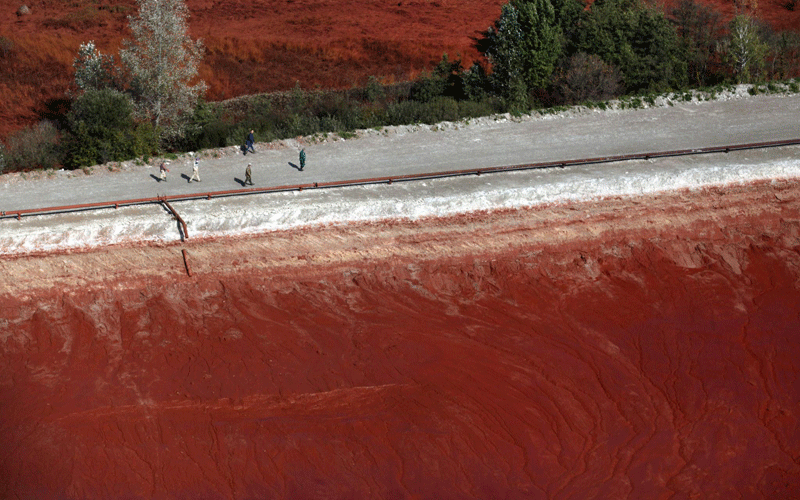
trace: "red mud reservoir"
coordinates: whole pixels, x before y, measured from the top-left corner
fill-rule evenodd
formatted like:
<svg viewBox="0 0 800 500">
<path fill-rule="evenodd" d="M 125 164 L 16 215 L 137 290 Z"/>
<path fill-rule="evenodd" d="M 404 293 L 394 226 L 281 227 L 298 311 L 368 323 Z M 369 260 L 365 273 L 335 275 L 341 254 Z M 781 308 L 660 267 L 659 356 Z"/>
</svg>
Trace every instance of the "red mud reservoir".
<svg viewBox="0 0 800 500">
<path fill-rule="evenodd" d="M 800 433 L 798 427 L 800 300 L 800 187 L 789 180 L 404 222 L 354 224 L 277 232 L 261 236 L 144 246 L 111 246 L 91 251 L 9 257 L 1 261 L 0 366 L 0 496 L 9 498 L 793 498 L 800 494 Z M 187 276 L 182 251 L 191 256 L 192 276 Z"/>
</svg>

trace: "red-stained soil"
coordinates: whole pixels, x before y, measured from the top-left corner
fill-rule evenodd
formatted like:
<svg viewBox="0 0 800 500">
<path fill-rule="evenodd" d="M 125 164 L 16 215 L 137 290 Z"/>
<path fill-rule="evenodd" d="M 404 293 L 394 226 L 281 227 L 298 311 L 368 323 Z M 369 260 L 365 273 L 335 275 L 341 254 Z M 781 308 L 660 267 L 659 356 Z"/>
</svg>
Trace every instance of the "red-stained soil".
<svg viewBox="0 0 800 500">
<path fill-rule="evenodd" d="M 91 252 L 0 260 L 0 436 L 0 495 L 4 498 L 515 498 L 797 498 L 800 494 L 800 219 L 800 186 L 795 182 L 780 182 L 421 221 L 325 227 L 236 240 L 191 242 L 182 245 L 106 248 Z M 193 275 L 187 276 L 181 250 L 185 250 Z"/>
<path fill-rule="evenodd" d="M 479 56 L 473 41 L 497 19 L 505 0 L 398 0 L 389 2 L 374 0 L 254 0 L 246 2 L 227 0 L 187 0 L 191 36 L 202 39 L 207 48 L 199 75 L 209 85 L 208 100 L 218 100 L 249 94 L 291 89 L 298 83 L 304 88 L 346 88 L 364 84 L 371 75 L 385 82 L 405 81 L 434 66 L 446 52 L 451 59 L 460 57 L 467 68 Z M 93 40 L 102 52 L 116 55 L 123 38 L 130 38 L 127 17 L 136 13 L 136 1 L 78 0 L 69 3 L 56 0 L 0 1 L 0 140 L 58 109 L 73 78 L 72 64 L 80 44 Z M 800 28 L 800 7 L 788 11 L 789 0 L 758 1 L 755 14 L 778 31 Z M 733 15 L 733 1 L 715 0 L 709 2 L 728 19 Z M 26 2 L 32 13 L 18 17 L 17 8 Z M 668 0 L 663 4 L 668 8 L 678 0 Z"/>
</svg>

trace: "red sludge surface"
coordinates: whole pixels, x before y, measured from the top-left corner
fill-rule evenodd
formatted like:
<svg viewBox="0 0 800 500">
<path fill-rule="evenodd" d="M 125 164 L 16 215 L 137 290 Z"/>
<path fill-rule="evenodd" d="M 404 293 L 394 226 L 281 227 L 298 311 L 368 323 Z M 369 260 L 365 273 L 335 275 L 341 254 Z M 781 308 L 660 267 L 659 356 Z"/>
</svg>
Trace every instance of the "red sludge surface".
<svg viewBox="0 0 800 500">
<path fill-rule="evenodd" d="M 0 374 L 0 496 L 7 498 L 791 498 L 800 496 L 799 380 L 800 346 L 800 189 L 792 181 L 725 189 L 425 221 L 324 228 L 245 239 L 28 257 L 3 260 Z M 182 248 L 191 260 L 193 277 L 184 273 Z"/>
</svg>

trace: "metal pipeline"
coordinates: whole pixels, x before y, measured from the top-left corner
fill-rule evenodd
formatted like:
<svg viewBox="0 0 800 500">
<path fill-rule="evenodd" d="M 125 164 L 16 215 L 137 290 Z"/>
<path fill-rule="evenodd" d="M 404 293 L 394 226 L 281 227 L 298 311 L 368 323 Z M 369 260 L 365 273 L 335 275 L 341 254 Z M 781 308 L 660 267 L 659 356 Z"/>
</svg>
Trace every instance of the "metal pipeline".
<svg viewBox="0 0 800 500">
<path fill-rule="evenodd" d="M 411 174 L 362 179 L 311 183 L 270 187 L 262 187 L 154 197 L 60 206 L 18 210 L 7 210 L 0 212 L 0 219 L 14 218 L 19 219 L 23 216 L 85 211 L 153 203 L 164 203 L 181 223 L 187 236 L 185 223 L 169 205 L 167 201 L 186 201 L 253 194 L 320 189 L 411 181 L 461 176 L 538 169 L 563 168 L 571 166 L 636 160 L 730 152 L 735 151 L 800 145 L 800 138 L 785 140 L 677 150 L 605 156 L 601 157 L 543 162 L 418 174 Z"/>
<path fill-rule="evenodd" d="M 188 239 L 188 232 L 187 225 L 180 215 L 178 213 L 166 199 L 165 197 L 161 197 L 161 202 L 173 215 L 176 219 L 181 225 L 182 229 L 181 239 L 183 240 Z"/>
</svg>

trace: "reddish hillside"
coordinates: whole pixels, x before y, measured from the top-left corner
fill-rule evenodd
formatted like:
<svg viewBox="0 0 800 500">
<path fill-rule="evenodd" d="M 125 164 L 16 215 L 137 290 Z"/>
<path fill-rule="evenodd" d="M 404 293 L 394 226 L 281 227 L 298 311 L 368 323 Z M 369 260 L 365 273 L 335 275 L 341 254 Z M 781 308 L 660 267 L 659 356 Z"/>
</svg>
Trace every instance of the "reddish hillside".
<svg viewBox="0 0 800 500">
<path fill-rule="evenodd" d="M 216 100 L 252 93 L 290 89 L 297 81 L 305 88 L 324 87 L 344 88 L 364 83 L 371 74 L 385 81 L 406 80 L 435 65 L 444 53 L 470 61 L 478 55 L 473 47 L 473 38 L 488 27 L 499 14 L 504 0 L 367 0 L 257 0 L 246 2 L 227 0 L 188 0 L 192 36 L 204 39 L 207 51 L 200 75 L 209 85 L 209 99 Z M 24 0 L 11 1 L 3 0 L 0 9 L 0 137 L 36 121 L 49 100 L 62 98 L 72 78 L 72 63 L 80 43 L 94 40 L 102 52 L 115 54 L 122 38 L 127 36 L 127 16 L 136 12 L 136 3 L 132 0 L 113 2 L 109 0 L 61 2 L 54 0 L 30 0 L 31 14 L 18 16 L 17 10 Z M 800 24 L 800 8 L 790 13 L 781 0 L 772 0 L 758 5 L 758 15 L 778 29 L 796 29 Z M 732 11 L 732 2 L 716 0 L 720 10 L 728 17 Z"/>
<path fill-rule="evenodd" d="M 252 2 L 189 0 L 191 35 L 204 40 L 207 50 L 200 74 L 209 85 L 208 97 L 212 100 L 259 92 L 291 89 L 297 81 L 305 88 L 324 87 L 346 88 L 364 83 L 371 74 L 386 81 L 406 80 L 437 63 L 443 53 L 470 59 L 477 56 L 471 41 L 499 15 L 502 0 L 418 0 L 393 2 L 344 0 L 256 0 Z M 80 43 L 94 39 L 102 52 L 116 53 L 122 38 L 129 36 L 126 16 L 135 12 L 136 4 L 130 0 L 114 3 L 104 0 L 96 4 L 80 0 L 65 9 L 62 2 L 40 0 L 30 3 L 32 14 L 18 17 L 15 12 L 18 5 L 7 5 L 0 13 L 0 35 L 12 41 L 0 73 L 0 137 L 35 120 L 45 100 L 62 96 L 72 77 L 71 65 Z"/>
</svg>

